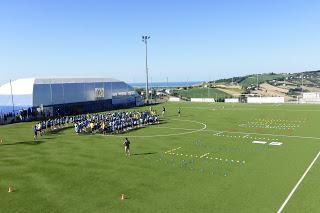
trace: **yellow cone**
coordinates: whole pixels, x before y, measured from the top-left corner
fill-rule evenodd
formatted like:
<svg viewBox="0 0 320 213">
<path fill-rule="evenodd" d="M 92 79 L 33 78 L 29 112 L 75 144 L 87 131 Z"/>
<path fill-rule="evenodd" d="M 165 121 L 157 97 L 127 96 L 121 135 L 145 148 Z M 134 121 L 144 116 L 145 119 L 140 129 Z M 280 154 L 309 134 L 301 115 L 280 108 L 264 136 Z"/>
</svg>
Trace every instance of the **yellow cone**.
<svg viewBox="0 0 320 213">
<path fill-rule="evenodd" d="M 11 186 L 8 187 L 8 191 L 9 193 L 13 192 L 13 187 Z"/>
<path fill-rule="evenodd" d="M 125 199 L 125 195 L 123 194 L 121 194 L 121 200 L 124 200 Z"/>
</svg>

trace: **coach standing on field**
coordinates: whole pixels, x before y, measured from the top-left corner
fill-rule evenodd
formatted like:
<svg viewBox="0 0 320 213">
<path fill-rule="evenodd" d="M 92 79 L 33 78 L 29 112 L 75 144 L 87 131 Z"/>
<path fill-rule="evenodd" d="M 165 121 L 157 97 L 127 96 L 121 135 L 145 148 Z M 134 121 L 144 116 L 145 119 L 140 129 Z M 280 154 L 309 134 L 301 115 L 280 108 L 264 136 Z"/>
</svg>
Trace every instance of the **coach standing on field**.
<svg viewBox="0 0 320 213">
<path fill-rule="evenodd" d="M 126 139 L 125 137 L 125 140 L 123 144 L 125 149 L 125 152 L 126 156 L 130 156 L 131 155 L 130 150 L 130 142 L 127 137 Z"/>
</svg>

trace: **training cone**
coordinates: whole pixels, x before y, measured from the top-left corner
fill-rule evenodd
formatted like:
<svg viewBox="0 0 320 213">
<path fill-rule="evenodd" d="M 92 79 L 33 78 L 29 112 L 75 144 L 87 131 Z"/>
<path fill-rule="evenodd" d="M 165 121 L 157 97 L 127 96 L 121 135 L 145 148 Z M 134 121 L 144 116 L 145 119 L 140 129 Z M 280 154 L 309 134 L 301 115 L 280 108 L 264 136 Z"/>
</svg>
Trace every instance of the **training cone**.
<svg viewBox="0 0 320 213">
<path fill-rule="evenodd" d="M 8 191 L 9 193 L 13 192 L 13 187 L 11 186 L 8 187 Z"/>
<path fill-rule="evenodd" d="M 125 195 L 123 194 L 121 194 L 121 200 L 125 200 Z"/>
</svg>

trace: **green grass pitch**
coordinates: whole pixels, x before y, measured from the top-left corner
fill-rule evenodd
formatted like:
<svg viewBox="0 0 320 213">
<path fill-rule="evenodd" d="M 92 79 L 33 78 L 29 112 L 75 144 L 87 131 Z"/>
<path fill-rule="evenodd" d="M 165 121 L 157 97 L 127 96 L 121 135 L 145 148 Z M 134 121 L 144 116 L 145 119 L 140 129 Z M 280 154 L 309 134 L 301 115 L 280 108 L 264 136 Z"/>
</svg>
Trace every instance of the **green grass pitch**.
<svg viewBox="0 0 320 213">
<path fill-rule="evenodd" d="M 5 141 L 0 147 L 0 212 L 149 212 L 276 212 L 282 204 L 320 150 L 320 109 L 318 105 L 271 105 L 166 103 L 167 113 L 161 124 L 148 127 L 117 136 L 89 135 L 75 135 L 73 128 L 41 137 L 39 145 L 34 143 L 33 138 L 32 123 L 20 123 L 0 127 L 0 136 Z M 282 212 L 320 212 L 319 198 L 320 186 L 320 160 L 317 160 L 300 184 L 284 208 Z M 131 141 L 131 149 L 133 156 L 125 158 L 122 142 L 126 135 Z M 7 193 L 9 184 L 13 186 L 14 193 Z M 176 116 L 178 106 L 182 109 L 181 117 Z M 280 146 L 271 146 L 270 142 L 282 142 Z M 162 104 L 153 107 L 161 112 Z M 121 201 L 120 194 L 125 194 L 127 199 Z M 265 144 L 251 143 L 264 140 Z"/>
</svg>

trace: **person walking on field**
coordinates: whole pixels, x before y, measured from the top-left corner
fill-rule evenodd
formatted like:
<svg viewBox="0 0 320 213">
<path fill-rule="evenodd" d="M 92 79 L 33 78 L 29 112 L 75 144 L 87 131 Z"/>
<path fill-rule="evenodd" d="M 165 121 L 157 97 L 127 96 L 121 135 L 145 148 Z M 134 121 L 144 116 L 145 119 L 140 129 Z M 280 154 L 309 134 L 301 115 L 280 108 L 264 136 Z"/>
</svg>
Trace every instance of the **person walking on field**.
<svg viewBox="0 0 320 213">
<path fill-rule="evenodd" d="M 125 152 L 126 156 L 130 156 L 131 155 L 130 150 L 130 142 L 127 137 L 126 139 L 125 137 L 125 140 L 123 144 L 125 149 Z"/>
<path fill-rule="evenodd" d="M 166 109 L 164 108 L 166 107 L 163 107 L 162 114 L 163 118 L 164 117 Z"/>
<path fill-rule="evenodd" d="M 181 115 L 181 108 L 179 107 L 177 111 L 178 113 L 178 117 L 182 116 Z"/>
</svg>

